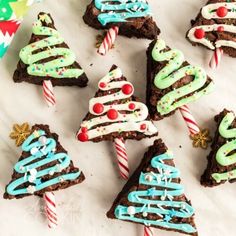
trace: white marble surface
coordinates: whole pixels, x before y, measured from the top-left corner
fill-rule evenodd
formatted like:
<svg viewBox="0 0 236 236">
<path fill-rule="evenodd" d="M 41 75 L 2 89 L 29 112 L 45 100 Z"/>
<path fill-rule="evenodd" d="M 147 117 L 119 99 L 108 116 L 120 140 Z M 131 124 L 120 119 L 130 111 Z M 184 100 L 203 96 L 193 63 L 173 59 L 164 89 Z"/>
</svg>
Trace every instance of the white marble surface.
<svg viewBox="0 0 236 236">
<path fill-rule="evenodd" d="M 44 4 L 35 5 L 26 18 L 5 58 L 0 62 L 0 92 L 1 96 L 0 105 L 0 151 L 1 155 L 0 174 L 0 195 L 4 193 L 4 188 L 10 179 L 13 166 L 21 152 L 8 137 L 13 123 L 21 123 L 27 121 L 31 123 L 48 123 L 52 129 L 60 135 L 60 140 L 75 162 L 84 172 L 87 178 L 82 184 L 56 193 L 60 225 L 55 231 L 50 231 L 46 226 L 45 219 L 40 212 L 42 205 L 39 199 L 35 197 L 9 201 L 0 198 L 0 235 L 13 236 L 56 236 L 65 236 L 69 235 L 78 236 L 98 236 L 143 235 L 142 227 L 134 224 L 108 220 L 105 215 L 117 193 L 121 190 L 124 183 L 118 176 L 112 144 L 103 142 L 97 144 L 89 143 L 83 144 L 76 141 L 74 137 L 81 120 L 87 111 L 88 107 L 88 99 L 94 95 L 98 79 L 105 75 L 113 63 L 120 65 L 128 79 L 134 83 L 136 92 L 144 101 L 145 89 L 145 71 L 146 63 L 145 50 L 148 44 L 147 40 L 138 40 L 119 37 L 116 43 L 116 48 L 104 59 L 97 55 L 94 48 L 95 35 L 99 32 L 86 26 L 82 20 L 82 15 L 89 0 L 69 0 L 65 1 L 55 0 L 45 0 Z M 58 104 L 56 112 L 48 109 L 42 98 L 41 88 L 27 83 L 14 84 L 12 78 L 18 59 L 18 52 L 28 42 L 31 32 L 31 25 L 40 9 L 49 12 L 53 15 L 57 27 L 68 43 L 76 53 L 79 61 L 85 70 L 90 80 L 89 86 L 83 89 L 63 87 L 55 89 Z M 236 189 L 234 184 L 228 184 L 212 189 L 202 187 L 199 183 L 199 179 L 206 165 L 206 156 L 210 150 L 205 151 L 193 149 L 191 145 L 186 127 L 178 111 L 175 115 L 156 124 L 160 131 L 160 135 L 176 156 L 176 164 L 182 173 L 182 182 L 185 187 L 186 193 L 196 210 L 196 221 L 200 236 L 234 236 L 236 231 L 236 208 L 235 203 Z M 190 19 L 194 17 L 206 0 L 174 0 L 168 1 L 164 0 L 154 1 L 149 0 L 153 9 L 154 17 L 162 31 L 161 37 L 165 39 L 170 46 L 179 48 L 184 52 L 188 61 L 206 67 L 211 52 L 199 47 L 195 48 L 188 43 L 184 36 L 190 24 Z M 214 130 L 213 116 L 225 107 L 236 110 L 235 95 L 235 60 L 225 56 L 218 71 L 208 71 L 216 83 L 216 89 L 214 93 L 189 106 L 201 125 Z M 151 145 L 153 140 L 144 140 L 139 142 L 127 141 L 127 148 L 130 161 L 131 171 L 135 169 L 141 159 L 146 148 Z M 155 230 L 155 235 L 169 236 L 178 234 L 159 230 Z"/>
</svg>

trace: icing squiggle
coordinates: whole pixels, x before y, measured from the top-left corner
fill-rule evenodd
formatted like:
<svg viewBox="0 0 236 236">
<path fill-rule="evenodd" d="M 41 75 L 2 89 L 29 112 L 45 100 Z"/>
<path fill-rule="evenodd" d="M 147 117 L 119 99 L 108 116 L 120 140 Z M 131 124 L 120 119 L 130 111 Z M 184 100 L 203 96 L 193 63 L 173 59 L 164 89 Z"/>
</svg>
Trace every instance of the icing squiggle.
<svg viewBox="0 0 236 236">
<path fill-rule="evenodd" d="M 24 64 L 28 64 L 27 70 L 28 74 L 35 76 L 49 76 L 55 78 L 77 78 L 84 73 L 82 69 L 75 69 L 65 68 L 72 65 L 75 61 L 76 57 L 74 53 L 68 48 L 58 47 L 53 47 L 64 43 L 64 39 L 60 36 L 59 32 L 54 29 L 47 27 L 42 26 L 42 22 L 52 23 L 52 20 L 49 15 L 45 14 L 44 15 L 40 15 L 40 19 L 33 25 L 33 34 L 40 36 L 48 36 L 47 38 L 37 41 L 28 45 L 20 51 L 20 57 Z M 39 62 L 50 57 L 57 57 L 59 58 L 43 63 Z M 36 51 L 46 49 L 39 52 Z"/>
<path fill-rule="evenodd" d="M 75 172 L 71 173 L 63 174 L 57 177 L 42 181 L 42 177 L 43 178 L 48 175 L 53 175 L 54 173 L 58 173 L 67 168 L 70 164 L 70 157 L 65 153 L 55 153 L 56 141 L 52 138 L 45 138 L 46 133 L 42 130 L 38 130 L 33 132 L 25 141 L 22 146 L 22 150 L 25 152 L 29 152 L 32 154 L 30 156 L 21 160 L 15 165 L 14 170 L 20 174 L 24 174 L 24 176 L 19 178 L 12 182 L 7 186 L 7 193 L 11 195 L 32 194 L 35 192 L 67 180 L 74 180 L 79 177 L 81 172 Z M 57 164 L 47 168 L 40 170 L 37 169 L 55 161 L 59 161 L 60 164 Z M 28 188 L 21 186 L 27 183 L 33 183 L 27 187 Z"/>
<path fill-rule="evenodd" d="M 117 68 L 112 71 L 99 81 L 99 89 L 103 91 L 107 91 L 109 93 L 103 96 L 99 96 L 91 99 L 89 103 L 89 112 L 97 117 L 84 121 L 81 126 L 82 127 L 78 133 L 78 134 L 82 133 L 84 128 L 86 129 L 86 133 L 89 140 L 98 137 L 109 134 L 115 132 L 120 132 L 137 131 L 149 135 L 155 134 L 158 131 L 151 121 L 147 121 L 146 119 L 148 116 L 148 109 L 145 104 L 141 103 L 142 102 L 131 101 L 123 103 L 119 101 L 126 99 L 130 98 L 133 94 L 134 89 L 132 84 L 128 82 L 123 80 L 117 81 L 112 81 L 122 77 L 122 73 L 121 69 Z M 102 111 L 98 113 L 94 111 L 94 107 L 98 104 L 102 107 Z M 109 116 L 109 111 L 113 111 L 117 117 L 112 120 Z M 128 87 L 129 89 L 128 93 L 124 92 L 123 89 L 124 87 Z M 115 89 L 117 91 L 112 91 Z M 117 103 L 114 102 L 118 101 Z"/>
<path fill-rule="evenodd" d="M 179 230 L 188 233 L 193 233 L 197 230 L 191 225 L 187 223 L 178 223 L 172 222 L 172 218 L 188 218 L 194 215 L 194 210 L 191 205 L 186 202 L 176 201 L 172 199 L 175 197 L 180 196 L 184 194 L 184 190 L 181 184 L 175 182 L 172 180 L 180 177 L 180 173 L 178 169 L 172 166 L 165 164 L 164 161 L 173 159 L 173 154 L 168 152 L 167 153 L 154 157 L 151 162 L 151 166 L 156 169 L 157 169 L 159 173 L 150 172 L 146 173 L 141 173 L 139 180 L 139 185 L 145 185 L 150 187 L 149 189 L 145 190 L 134 191 L 129 193 L 128 198 L 129 202 L 139 206 L 133 206 L 129 207 L 122 205 L 118 205 L 115 210 L 115 215 L 118 219 L 130 221 L 144 224 L 148 226 L 157 226 L 170 229 Z M 148 214 L 152 214 L 156 216 L 155 219 L 150 219 L 146 218 Z M 160 200 L 155 199 L 159 196 Z M 141 213 L 143 217 L 140 216 Z M 132 208 L 132 211 L 129 210 Z"/>
<path fill-rule="evenodd" d="M 217 150 L 216 159 L 219 164 L 223 166 L 228 166 L 236 163 L 236 152 L 235 154 L 236 148 L 236 128 L 231 128 L 230 130 L 230 127 L 234 121 L 235 117 L 233 113 L 229 112 L 223 119 L 219 127 L 219 132 L 222 137 L 226 139 L 232 139 L 225 144 Z M 212 176 L 218 184 L 222 181 L 236 178 L 236 169 L 233 170 L 228 172 L 222 173 L 213 173 Z M 229 154 L 232 153 L 234 154 Z"/>
<path fill-rule="evenodd" d="M 100 10 L 102 12 L 98 15 L 98 19 L 101 24 L 105 26 L 105 25 L 109 23 L 126 22 L 128 18 L 129 19 L 132 18 L 145 17 L 149 15 L 150 15 L 150 8 L 146 0 L 95 0 L 95 4 L 96 8 Z"/>
<path fill-rule="evenodd" d="M 181 68 L 181 67 L 185 60 L 182 52 L 176 49 L 166 51 L 162 51 L 166 48 L 166 43 L 162 40 L 158 40 L 152 50 L 152 56 L 155 61 L 159 62 L 168 61 L 168 63 L 155 77 L 154 83 L 157 88 L 162 89 L 166 89 L 170 87 L 175 83 L 187 75 L 193 76 L 193 80 L 188 84 L 174 90 L 170 92 L 163 96 L 157 104 L 157 109 L 160 114 L 163 115 L 167 114 L 176 109 L 180 107 L 198 99 L 204 95 L 209 94 L 213 89 L 213 82 L 211 82 L 206 87 L 207 77 L 206 72 L 202 68 L 195 66 L 189 65 Z M 187 95 L 194 93 L 193 95 L 189 96 Z"/>
<path fill-rule="evenodd" d="M 188 33 L 188 38 L 193 42 L 199 43 L 213 50 L 217 48 L 225 47 L 229 47 L 236 48 L 236 42 L 232 40 L 216 40 L 214 43 L 210 41 L 207 37 L 196 37 L 195 34 L 196 30 L 201 29 L 205 32 L 218 32 L 226 32 L 235 34 L 236 32 L 236 26 L 232 24 L 210 24 L 208 25 L 200 25 L 192 28 Z M 203 7 L 201 11 L 202 16 L 206 19 L 208 20 L 215 19 L 236 19 L 236 2 L 227 3 L 225 2 L 218 2 L 220 3 L 215 3 L 209 4 Z M 224 8 L 226 12 L 223 14 L 226 16 L 220 15 L 217 12 L 217 10 L 223 7 Z"/>
</svg>

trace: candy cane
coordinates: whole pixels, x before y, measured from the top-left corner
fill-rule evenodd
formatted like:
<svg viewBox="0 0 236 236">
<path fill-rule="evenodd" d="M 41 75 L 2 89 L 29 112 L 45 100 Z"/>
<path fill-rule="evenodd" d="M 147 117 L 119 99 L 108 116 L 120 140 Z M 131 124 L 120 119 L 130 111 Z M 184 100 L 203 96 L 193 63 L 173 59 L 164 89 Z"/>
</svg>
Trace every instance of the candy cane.
<svg viewBox="0 0 236 236">
<path fill-rule="evenodd" d="M 145 226 L 144 229 L 144 236 L 153 236 L 154 235 L 152 229 L 152 228 Z"/>
<path fill-rule="evenodd" d="M 123 138 L 116 138 L 114 141 L 117 157 L 120 174 L 123 179 L 128 180 L 129 176 L 129 170 L 128 159 L 126 151 L 125 142 Z"/>
<path fill-rule="evenodd" d="M 112 47 L 117 37 L 119 31 L 119 27 L 115 26 L 113 27 L 111 27 L 108 31 L 104 39 L 97 52 L 101 55 L 106 55 L 106 54 Z"/>
<path fill-rule="evenodd" d="M 189 107 L 185 105 L 179 108 L 179 109 L 186 123 L 189 130 L 190 134 L 196 134 L 200 132 L 200 129 L 195 119 L 191 113 L 189 108 L 187 108 Z"/>
<path fill-rule="evenodd" d="M 43 197 L 45 202 L 45 211 L 48 221 L 48 227 L 50 228 L 54 228 L 56 227 L 58 223 L 57 222 L 57 218 L 56 205 L 55 196 L 53 192 L 46 192 Z"/>
<path fill-rule="evenodd" d="M 219 48 L 215 49 L 215 50 L 209 63 L 209 67 L 212 69 L 216 69 L 219 65 L 222 57 L 223 55 L 223 50 L 220 48 Z"/>
<path fill-rule="evenodd" d="M 43 83 L 43 95 L 45 100 L 49 107 L 56 105 L 56 102 L 53 90 L 53 88 L 52 84 L 50 80 L 44 80 Z"/>
</svg>

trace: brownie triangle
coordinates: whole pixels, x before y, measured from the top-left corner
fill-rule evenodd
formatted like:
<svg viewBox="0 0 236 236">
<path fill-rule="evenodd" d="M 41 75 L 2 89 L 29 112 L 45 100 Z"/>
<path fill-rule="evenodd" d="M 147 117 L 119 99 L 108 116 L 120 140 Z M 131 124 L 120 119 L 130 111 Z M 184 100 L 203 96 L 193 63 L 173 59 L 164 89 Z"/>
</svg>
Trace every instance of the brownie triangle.
<svg viewBox="0 0 236 236">
<path fill-rule="evenodd" d="M 160 120 L 173 114 L 178 108 L 188 104 L 197 100 L 203 96 L 213 91 L 214 87 L 212 80 L 207 75 L 204 69 L 200 67 L 191 65 L 185 60 L 184 55 L 179 49 L 170 49 L 162 39 L 152 41 L 147 50 L 147 79 L 146 102 L 150 112 L 151 119 L 156 120 Z"/>
<path fill-rule="evenodd" d="M 29 42 L 29 44 L 20 51 L 20 60 L 17 66 L 17 68 L 13 76 L 13 80 L 16 82 L 26 82 L 38 85 L 42 85 L 44 80 L 51 80 L 53 86 L 75 86 L 84 87 L 88 84 L 88 79 L 85 73 L 76 60 L 76 55 L 68 46 L 64 41 L 63 37 L 60 34 L 55 27 L 54 22 L 50 14 L 44 13 L 43 12 L 38 14 L 38 19 L 33 25 L 32 29 L 33 33 Z"/>
<path fill-rule="evenodd" d="M 149 148 L 140 164 L 134 173 L 130 178 L 116 198 L 111 208 L 107 214 L 108 218 L 124 220 L 129 222 L 142 224 L 146 226 L 166 230 L 173 231 L 196 236 L 197 232 L 193 217 L 194 215 L 194 211 L 189 200 L 185 196 L 183 187 L 180 182 L 180 171 L 174 166 L 173 155 L 164 144 L 161 139 L 154 141 L 154 145 Z"/>
<path fill-rule="evenodd" d="M 151 15 L 150 7 L 147 1 L 139 0 L 134 0 L 120 1 L 119 4 L 113 0 L 107 1 L 101 0 L 97 0 L 91 2 L 88 6 L 85 13 L 83 18 L 86 24 L 96 29 L 109 29 L 110 27 L 117 26 L 119 27 L 119 34 L 124 36 L 131 37 L 144 38 L 151 39 L 156 39 L 160 32 L 160 31 L 156 24 Z"/>
<path fill-rule="evenodd" d="M 236 1 L 234 0 L 209 0 L 203 8 L 200 11 L 195 20 L 192 20 L 191 23 L 192 27 L 187 33 L 186 38 L 194 45 L 200 45 L 205 47 L 211 50 L 215 50 L 221 48 L 225 54 L 227 54 L 232 57 L 236 57 L 236 36 L 235 32 L 236 28 L 236 15 L 235 11 Z"/>
<path fill-rule="evenodd" d="M 201 184 L 207 187 L 213 187 L 224 183 L 228 181 L 232 183 L 236 182 L 236 118 L 235 114 L 231 111 L 224 109 L 221 113 L 215 116 L 215 122 L 217 123 L 217 127 L 214 139 L 211 147 L 212 149 L 210 153 L 207 158 L 208 162 L 207 168 L 201 178 Z"/>
<path fill-rule="evenodd" d="M 14 171 L 10 183 L 6 186 L 6 190 L 4 194 L 4 198 L 7 199 L 21 198 L 32 195 L 43 196 L 43 193 L 55 191 L 67 188 L 73 185 L 81 183 L 85 179 L 84 175 L 73 163 L 68 155 L 66 150 L 62 147 L 58 140 L 58 135 L 50 132 L 48 125 L 34 125 L 32 128 L 32 132 L 22 145 L 22 149 L 23 151 L 19 160 L 14 167 Z"/>
<path fill-rule="evenodd" d="M 145 104 L 141 102 L 138 98 L 133 95 L 134 91 L 134 88 L 132 84 L 126 80 L 122 73 L 121 69 L 116 66 L 113 66 L 108 74 L 99 81 L 98 85 L 99 89 L 93 98 L 89 102 L 89 111 L 83 120 L 77 135 L 78 140 L 83 142 L 88 141 L 98 142 L 101 141 L 114 141 L 116 138 L 131 139 L 139 140 L 146 137 L 152 137 L 158 135 L 157 129 L 150 119 L 148 109 Z"/>
</svg>

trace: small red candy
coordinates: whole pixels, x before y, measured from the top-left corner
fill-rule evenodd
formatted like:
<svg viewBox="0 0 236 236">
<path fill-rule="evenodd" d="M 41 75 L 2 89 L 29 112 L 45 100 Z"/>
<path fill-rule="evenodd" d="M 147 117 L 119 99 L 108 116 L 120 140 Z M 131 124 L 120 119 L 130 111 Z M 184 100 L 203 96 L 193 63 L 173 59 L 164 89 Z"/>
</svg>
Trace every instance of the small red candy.
<svg viewBox="0 0 236 236">
<path fill-rule="evenodd" d="M 101 88 L 105 88 L 106 87 L 106 83 L 102 82 L 99 84 L 100 89 Z"/>
<path fill-rule="evenodd" d="M 135 104 L 134 103 L 130 103 L 129 105 L 129 109 L 132 110 L 136 109 L 135 108 Z"/>
<path fill-rule="evenodd" d="M 108 109 L 107 116 L 110 120 L 114 120 L 118 118 L 118 112 L 114 109 L 110 109 L 109 111 Z"/>
<path fill-rule="evenodd" d="M 228 9 L 226 7 L 222 6 L 218 8 L 216 12 L 218 16 L 222 18 L 226 16 L 228 13 Z"/>
<path fill-rule="evenodd" d="M 142 124 L 140 127 L 141 130 L 146 130 L 146 124 Z"/>
<path fill-rule="evenodd" d="M 205 31 L 202 29 L 200 28 L 195 30 L 194 35 L 197 39 L 201 39 L 205 37 Z"/>
<path fill-rule="evenodd" d="M 93 109 L 94 113 L 99 114 L 100 114 L 104 111 L 104 107 L 103 104 L 99 103 L 95 103 L 97 104 L 94 104 Z"/>
<path fill-rule="evenodd" d="M 133 90 L 133 86 L 129 84 L 126 84 L 122 86 L 122 92 L 126 95 L 132 94 Z"/>
<path fill-rule="evenodd" d="M 224 27 L 223 26 L 219 26 L 217 29 L 218 32 L 224 32 Z"/>
<path fill-rule="evenodd" d="M 77 136 L 77 137 L 79 141 L 84 142 L 88 141 L 88 137 L 87 133 L 81 132 L 83 133 L 79 133 Z"/>
<path fill-rule="evenodd" d="M 81 129 L 82 133 L 85 133 L 89 130 L 85 127 L 82 127 Z"/>
</svg>

